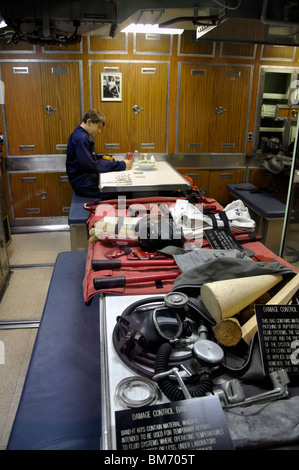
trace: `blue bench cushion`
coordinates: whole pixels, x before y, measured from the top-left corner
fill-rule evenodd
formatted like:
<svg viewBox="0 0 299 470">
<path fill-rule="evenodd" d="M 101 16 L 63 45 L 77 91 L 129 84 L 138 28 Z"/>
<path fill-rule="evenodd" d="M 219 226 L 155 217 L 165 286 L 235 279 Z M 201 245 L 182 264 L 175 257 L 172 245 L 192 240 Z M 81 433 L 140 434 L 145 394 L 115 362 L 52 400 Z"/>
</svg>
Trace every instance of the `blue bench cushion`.
<svg viewBox="0 0 299 470">
<path fill-rule="evenodd" d="M 245 205 L 252 209 L 256 212 L 262 216 L 266 218 L 283 218 L 285 214 L 286 207 L 284 203 L 272 197 L 270 194 L 262 192 L 258 192 L 258 189 L 255 185 L 248 183 L 241 183 L 237 184 L 228 184 L 227 187 L 228 191 L 235 197 L 243 201 Z M 256 190 L 257 192 L 251 192 Z"/>
<path fill-rule="evenodd" d="M 57 257 L 42 317 L 19 405 L 7 447 L 8 450 L 91 450 L 100 448 L 101 423 L 99 308 L 97 301 L 88 307 L 83 303 L 82 282 L 84 276 L 87 252 L 61 252 Z"/>
<path fill-rule="evenodd" d="M 85 209 L 84 210 L 83 204 L 89 202 L 94 202 L 95 198 L 89 198 L 76 195 L 78 194 L 73 193 L 71 205 L 68 220 L 69 225 L 78 224 L 84 224 L 91 213 Z"/>
</svg>

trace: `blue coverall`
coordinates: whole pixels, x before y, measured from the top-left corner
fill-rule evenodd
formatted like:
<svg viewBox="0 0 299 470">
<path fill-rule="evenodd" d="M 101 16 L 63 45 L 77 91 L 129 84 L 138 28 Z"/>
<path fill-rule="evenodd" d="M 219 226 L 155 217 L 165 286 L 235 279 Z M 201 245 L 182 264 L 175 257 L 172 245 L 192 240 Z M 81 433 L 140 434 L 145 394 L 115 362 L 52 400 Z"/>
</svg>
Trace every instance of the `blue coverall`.
<svg viewBox="0 0 299 470">
<path fill-rule="evenodd" d="M 87 131 L 78 125 L 70 136 L 68 142 L 66 164 L 66 169 L 70 183 L 75 193 L 80 196 L 93 197 L 103 199 L 111 198 L 111 194 L 103 196 L 98 187 L 99 181 L 99 173 L 126 170 L 126 163 L 123 161 L 111 161 L 102 159 L 101 156 L 96 154 L 94 141 L 90 137 Z"/>
</svg>

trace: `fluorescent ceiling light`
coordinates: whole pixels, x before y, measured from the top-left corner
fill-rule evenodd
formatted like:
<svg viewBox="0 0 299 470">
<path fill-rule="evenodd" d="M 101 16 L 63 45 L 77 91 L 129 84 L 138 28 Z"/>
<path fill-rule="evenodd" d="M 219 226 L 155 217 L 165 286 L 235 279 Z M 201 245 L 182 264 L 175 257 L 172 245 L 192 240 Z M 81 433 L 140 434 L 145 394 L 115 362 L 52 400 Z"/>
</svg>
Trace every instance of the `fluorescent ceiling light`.
<svg viewBox="0 0 299 470">
<path fill-rule="evenodd" d="M 158 24 L 151 25 L 153 24 L 138 24 L 132 23 L 120 31 L 123 32 L 144 33 L 165 34 L 182 34 L 184 30 L 183 29 L 169 28 L 159 28 Z"/>
<path fill-rule="evenodd" d="M 218 25 L 206 25 L 208 26 L 201 25 L 203 26 L 198 26 L 196 30 L 196 39 L 197 39 L 201 37 L 216 27 Z"/>
</svg>

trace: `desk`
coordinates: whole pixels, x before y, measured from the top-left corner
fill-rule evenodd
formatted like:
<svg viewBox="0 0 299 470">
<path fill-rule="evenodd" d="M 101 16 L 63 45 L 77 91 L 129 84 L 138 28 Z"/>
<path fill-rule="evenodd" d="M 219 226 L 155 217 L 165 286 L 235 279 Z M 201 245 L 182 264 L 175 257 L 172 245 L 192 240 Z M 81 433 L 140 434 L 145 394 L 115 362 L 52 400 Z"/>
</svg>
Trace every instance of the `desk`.
<svg viewBox="0 0 299 470">
<path fill-rule="evenodd" d="M 99 176 L 99 189 L 103 192 L 113 192 L 117 193 L 124 192 L 133 192 L 139 193 L 147 191 L 151 193 L 161 191 L 185 190 L 190 189 L 191 185 L 188 181 L 167 162 L 156 162 L 155 167 L 151 170 L 142 171 L 138 169 L 138 164 L 134 164 L 133 169 L 131 170 L 116 172 L 101 173 Z"/>
</svg>

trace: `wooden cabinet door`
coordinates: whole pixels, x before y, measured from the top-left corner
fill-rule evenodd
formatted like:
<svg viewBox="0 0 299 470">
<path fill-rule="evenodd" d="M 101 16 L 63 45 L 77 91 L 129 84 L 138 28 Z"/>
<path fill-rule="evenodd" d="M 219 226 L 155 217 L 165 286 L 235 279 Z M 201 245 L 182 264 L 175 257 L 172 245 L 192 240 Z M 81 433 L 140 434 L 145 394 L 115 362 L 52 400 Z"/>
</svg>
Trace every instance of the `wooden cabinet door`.
<svg viewBox="0 0 299 470">
<path fill-rule="evenodd" d="M 42 101 L 39 67 L 39 63 L 22 62 L 17 63 L 1 63 L 1 74 L 5 87 L 5 114 L 8 137 L 8 151 L 10 155 L 44 154 L 45 150 L 44 142 L 45 138 L 43 122 Z"/>
<path fill-rule="evenodd" d="M 56 62 L 41 62 L 40 65 L 42 96 L 42 103 L 46 154 L 50 154 L 65 153 L 69 136 L 81 121 L 80 90 L 79 64 L 76 62 L 54 63 Z"/>
<path fill-rule="evenodd" d="M 186 64 L 182 63 L 180 73 L 179 106 L 177 143 L 177 151 L 187 153 L 244 153 L 246 130 L 251 71 L 250 67 L 195 64 Z"/>
<path fill-rule="evenodd" d="M 208 191 L 206 196 L 216 199 L 220 204 L 225 205 L 230 202 L 230 197 L 227 188 L 227 184 L 239 183 L 243 182 L 244 174 L 244 169 L 236 169 L 228 170 L 209 170 L 209 176 Z"/>
<path fill-rule="evenodd" d="M 251 71 L 250 67 L 226 66 L 219 66 L 217 69 L 217 83 L 215 83 L 215 100 L 213 103 L 215 107 L 214 111 L 213 130 L 214 138 L 211 144 L 212 152 L 223 153 L 244 153 L 245 149 L 246 128 L 247 124 L 249 111 L 248 107 L 249 97 Z"/>
<path fill-rule="evenodd" d="M 107 118 L 107 122 L 100 136 L 96 137 L 96 152 L 101 153 L 124 153 L 136 150 L 145 153 L 166 152 L 167 142 L 167 108 L 168 86 L 168 64 L 153 64 L 150 68 L 147 64 L 125 63 L 109 64 L 93 62 L 91 75 L 92 79 L 92 106 L 101 110 Z M 109 69 L 114 73 L 121 73 L 122 79 L 122 101 L 101 101 L 101 73 L 109 74 Z"/>
<path fill-rule="evenodd" d="M 5 114 L 7 127 L 9 155 L 24 155 L 65 153 L 69 135 L 81 121 L 80 76 L 78 62 L 42 62 L 36 63 L 1 63 L 1 69 L 2 79 L 5 85 Z"/>
<path fill-rule="evenodd" d="M 183 168 L 185 169 L 178 169 L 178 170 L 182 175 L 187 176 L 188 176 L 192 179 L 194 183 L 205 196 L 206 193 L 208 188 L 209 180 L 209 170 L 205 170 L 191 169 Z"/>
<path fill-rule="evenodd" d="M 142 153 L 161 153 L 166 152 L 167 126 L 167 80 L 168 68 L 167 64 L 153 64 L 150 66 L 143 64 L 135 64 L 131 67 L 130 90 L 131 130 L 131 149 L 140 151 Z"/>
<path fill-rule="evenodd" d="M 252 168 L 248 170 L 248 182 L 254 185 L 258 188 L 264 187 L 270 185 L 274 180 L 274 175 L 265 169 L 252 169 Z"/>
<path fill-rule="evenodd" d="M 45 217 L 66 216 L 71 203 L 72 193 L 72 189 L 67 179 L 66 173 L 14 173 L 10 174 L 10 178 L 14 213 L 15 218 L 26 217 Z"/>
<path fill-rule="evenodd" d="M 211 104 L 213 100 L 213 76 L 209 71 L 207 66 L 199 64 L 181 64 L 180 79 L 179 104 L 179 113 L 177 117 L 178 123 L 178 146 L 177 151 L 190 153 L 209 152 L 209 139 L 210 125 L 212 118 L 212 108 Z"/>
<path fill-rule="evenodd" d="M 107 64 L 93 62 L 91 69 L 92 107 L 96 108 L 103 112 L 106 117 L 106 123 L 100 135 L 96 136 L 95 141 L 96 153 L 124 153 L 130 151 L 130 111 L 128 106 L 130 85 L 130 64 L 124 63 L 120 63 L 107 66 Z M 122 80 L 122 101 L 101 101 L 101 73 L 109 74 L 109 70 L 113 73 L 117 73 L 121 74 Z"/>
</svg>

